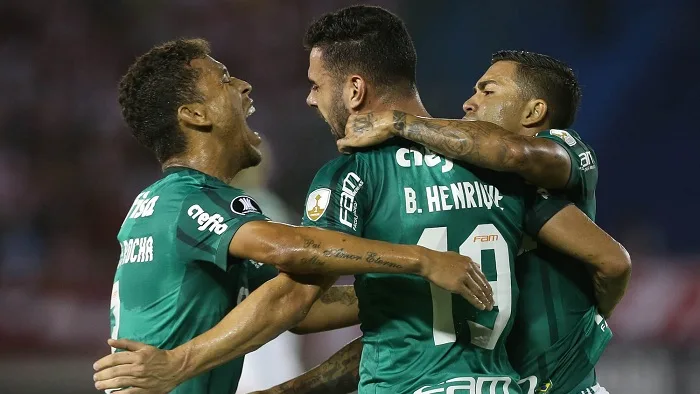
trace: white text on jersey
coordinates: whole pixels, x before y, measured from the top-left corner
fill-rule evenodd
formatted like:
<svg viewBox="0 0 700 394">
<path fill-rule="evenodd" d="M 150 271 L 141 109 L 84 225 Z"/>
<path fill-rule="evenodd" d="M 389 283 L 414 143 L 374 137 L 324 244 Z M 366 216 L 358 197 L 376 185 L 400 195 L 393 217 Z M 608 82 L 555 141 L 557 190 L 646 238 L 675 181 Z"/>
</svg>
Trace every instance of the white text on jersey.
<svg viewBox="0 0 700 394">
<path fill-rule="evenodd" d="M 148 217 L 154 213 L 154 209 L 159 196 L 148 197 L 149 192 L 148 191 L 140 193 L 135 200 L 130 211 L 130 215 L 128 215 L 128 218 L 132 219 Z"/>
<path fill-rule="evenodd" d="M 340 198 L 339 219 L 341 223 L 355 230 L 357 226 L 358 219 L 356 209 L 355 197 L 362 187 L 364 183 L 358 175 L 353 172 L 349 172 L 343 181 L 342 186 L 342 190 Z M 354 218 L 352 221 L 348 220 L 349 212 L 353 212 Z"/>
<path fill-rule="evenodd" d="M 420 167 L 424 164 L 428 167 L 434 167 L 444 161 L 441 170 L 444 173 L 450 171 L 453 167 L 453 162 L 450 160 L 441 156 L 429 153 L 424 155 L 422 152 L 414 149 L 401 148 L 396 151 L 396 161 L 399 166 L 407 168 L 413 166 Z"/>
<path fill-rule="evenodd" d="M 497 188 L 492 185 L 486 185 L 476 181 L 472 182 L 461 182 L 450 184 L 449 186 L 439 185 L 425 187 L 425 194 L 426 200 L 424 204 L 419 205 L 416 191 L 409 187 L 405 187 L 404 190 L 406 213 L 410 214 L 423 212 L 423 207 L 427 206 L 429 212 L 436 212 L 461 209 L 482 208 L 490 209 L 497 208 L 504 209 L 499 204 L 503 197 Z"/>
<path fill-rule="evenodd" d="M 152 262 L 154 254 L 153 249 L 153 239 L 151 235 L 147 237 L 135 238 L 122 241 L 121 248 L 121 253 L 118 265 L 118 267 L 124 264 L 131 263 Z"/>
<path fill-rule="evenodd" d="M 412 394 L 436 394 L 445 393 L 452 394 L 456 393 L 473 394 L 480 394 L 487 391 L 494 394 L 506 394 L 510 392 L 509 388 L 512 382 L 510 377 L 505 376 L 503 377 L 459 377 L 450 379 L 437 385 L 421 387 Z"/>
<path fill-rule="evenodd" d="M 187 213 L 191 218 L 196 220 L 199 225 L 198 230 L 203 231 L 207 230 L 215 233 L 219 235 L 223 234 L 228 229 L 227 225 L 223 223 L 224 219 L 219 213 L 211 215 L 203 210 L 201 206 L 195 204 L 188 209 Z"/>
</svg>

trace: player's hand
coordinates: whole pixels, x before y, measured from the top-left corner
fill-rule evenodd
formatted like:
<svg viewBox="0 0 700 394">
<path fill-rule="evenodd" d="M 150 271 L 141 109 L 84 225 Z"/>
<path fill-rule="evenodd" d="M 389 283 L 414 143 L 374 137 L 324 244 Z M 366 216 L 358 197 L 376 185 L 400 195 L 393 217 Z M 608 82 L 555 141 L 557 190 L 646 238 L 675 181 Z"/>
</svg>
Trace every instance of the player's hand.
<svg viewBox="0 0 700 394">
<path fill-rule="evenodd" d="M 99 390 L 127 388 L 117 392 L 121 394 L 161 394 L 170 393 L 180 382 L 177 376 L 182 364 L 172 351 L 163 350 L 141 343 L 124 339 L 114 340 L 109 338 L 108 343 L 112 347 L 126 351 L 111 354 L 104 357 L 93 364 L 93 368 L 96 372 L 93 377 L 95 382 L 95 388 Z"/>
<path fill-rule="evenodd" d="M 345 130 L 345 137 L 337 141 L 338 150 L 342 153 L 350 153 L 353 148 L 367 147 L 379 144 L 387 140 L 393 136 L 394 124 L 394 111 L 383 111 L 357 115 L 350 115 L 347 122 Z"/>
<path fill-rule="evenodd" d="M 471 304 L 480 310 L 492 310 L 494 301 L 492 289 L 486 278 L 478 266 L 468 257 L 452 252 L 436 252 L 428 249 L 428 255 L 423 268 L 423 276 L 435 284 L 453 293 L 460 294 Z"/>
</svg>

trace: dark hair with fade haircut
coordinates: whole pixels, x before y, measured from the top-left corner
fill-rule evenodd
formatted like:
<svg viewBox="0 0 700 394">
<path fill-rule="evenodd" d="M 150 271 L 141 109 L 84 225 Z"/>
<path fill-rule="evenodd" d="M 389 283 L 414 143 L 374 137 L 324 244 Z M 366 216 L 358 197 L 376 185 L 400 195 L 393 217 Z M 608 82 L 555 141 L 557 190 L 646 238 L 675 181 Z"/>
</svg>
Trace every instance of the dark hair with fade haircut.
<svg viewBox="0 0 700 394">
<path fill-rule="evenodd" d="M 381 89 L 414 91 L 416 82 L 416 68 L 417 56 L 412 40 L 402 20 L 392 13 L 380 7 L 358 5 L 345 8 L 333 13 L 327 13 L 311 24 L 304 37 L 304 46 L 308 51 L 316 47 L 322 50 L 322 57 L 325 65 L 338 76 L 356 72 L 363 74 Z"/>
<path fill-rule="evenodd" d="M 547 55 L 522 51 L 505 50 L 493 53 L 491 64 L 501 61 L 512 61 L 517 63 L 517 77 L 525 84 L 523 93 L 533 98 L 540 98 L 546 101 L 550 118 L 550 128 L 567 128 L 573 125 L 581 98 L 581 90 L 574 71 L 565 63 Z"/>
<path fill-rule="evenodd" d="M 178 39 L 155 47 L 137 59 L 130 67 L 119 83 L 119 92 L 118 99 L 124 119 L 130 128 L 138 142 L 153 151 L 161 163 L 175 155 L 183 152 L 186 147 L 185 135 L 179 130 L 177 111 L 180 105 L 204 101 L 196 85 L 200 73 L 189 65 L 193 59 L 205 58 L 211 51 L 208 42 L 202 39 Z"/>
</svg>

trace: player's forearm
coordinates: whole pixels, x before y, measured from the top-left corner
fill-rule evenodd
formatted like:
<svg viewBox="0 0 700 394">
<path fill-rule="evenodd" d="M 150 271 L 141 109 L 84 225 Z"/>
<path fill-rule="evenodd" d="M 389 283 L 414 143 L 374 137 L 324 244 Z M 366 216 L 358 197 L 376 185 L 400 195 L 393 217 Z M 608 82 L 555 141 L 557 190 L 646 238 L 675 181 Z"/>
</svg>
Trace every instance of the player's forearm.
<svg viewBox="0 0 700 394">
<path fill-rule="evenodd" d="M 315 368 L 298 377 L 262 392 L 266 394 L 318 394 L 335 393 L 340 394 L 353 392 L 357 389 L 359 381 L 359 364 L 362 352 L 362 345 L 361 338 L 357 338 L 332 356 L 332 357 Z"/>
<path fill-rule="evenodd" d="M 300 283 L 281 273 L 279 276 L 267 282 L 248 296 L 242 303 L 237 306 L 215 327 L 172 351 L 182 363 L 182 374 L 179 381 L 184 381 L 252 351 L 263 345 L 302 320 L 317 297 L 331 282 L 320 285 Z M 321 283 L 317 280 L 310 283 Z"/>
<path fill-rule="evenodd" d="M 605 315 L 609 315 L 625 293 L 631 273 L 631 259 L 624 247 L 594 223 L 581 211 L 573 205 L 569 205 L 554 216 L 541 228 L 538 237 L 544 244 L 560 252 L 568 255 L 588 265 L 593 274 L 596 295 L 601 313 Z"/>
<path fill-rule="evenodd" d="M 610 317 L 614 309 L 624 296 L 631 276 L 631 268 L 624 272 L 621 275 L 616 277 L 607 277 L 598 272 L 594 272 L 593 275 L 594 289 L 599 311 L 606 318 Z"/>
<path fill-rule="evenodd" d="M 600 245 L 601 254 L 596 257 L 590 259 L 589 266 L 593 268 L 592 273 L 594 285 L 594 289 L 600 313 L 607 318 L 611 315 L 614 309 L 624 296 L 631 276 L 631 260 L 629 255 L 625 248 L 620 244 L 613 240 L 609 245 Z"/>
<path fill-rule="evenodd" d="M 394 110 L 394 134 L 416 142 L 448 157 L 481 167 L 499 171 L 516 173 L 535 185 L 547 188 L 557 188 L 564 187 L 569 179 L 570 161 L 568 154 L 551 141 L 538 140 L 510 132 L 495 124 L 489 122 L 428 118 L 416 116 Z"/>
<path fill-rule="evenodd" d="M 346 275 L 368 273 L 397 273 L 422 274 L 427 268 L 425 262 L 430 251 L 417 246 L 395 245 L 384 242 L 364 239 L 338 232 L 309 227 L 299 227 L 267 222 L 252 222 L 246 224 L 238 232 L 231 243 L 231 253 L 237 256 L 275 265 L 282 271 L 303 274 Z"/>
<path fill-rule="evenodd" d="M 289 330 L 297 334 L 306 334 L 332 330 L 351 326 L 359 324 L 359 312 L 358 301 L 353 286 L 349 285 L 347 286 L 333 286 L 316 300 L 311 309 L 302 322 L 294 328 Z"/>
</svg>

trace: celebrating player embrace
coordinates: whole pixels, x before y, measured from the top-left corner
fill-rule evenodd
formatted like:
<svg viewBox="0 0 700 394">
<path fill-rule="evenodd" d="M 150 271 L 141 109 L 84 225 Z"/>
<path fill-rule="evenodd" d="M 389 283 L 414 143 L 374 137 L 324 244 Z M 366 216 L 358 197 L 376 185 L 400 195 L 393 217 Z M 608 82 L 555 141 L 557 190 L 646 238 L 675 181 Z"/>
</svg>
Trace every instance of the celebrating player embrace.
<svg viewBox="0 0 700 394">
<path fill-rule="evenodd" d="M 276 393 L 432 394 L 462 392 L 473 394 L 600 391 L 592 368 L 611 335 L 598 311 L 608 315 L 625 292 L 631 265 L 625 249 L 593 223 L 596 157 L 573 131 L 559 130 L 571 126 L 580 94 L 563 65 L 540 55 L 504 52 L 498 55 L 464 108 L 472 122 L 430 119 L 416 88 L 416 52 L 402 20 L 379 7 L 355 6 L 324 15 L 310 26 L 304 39 L 309 53 L 308 78 L 312 86 L 306 102 L 326 119 L 342 150 L 348 152 L 320 168 L 308 191 L 302 228 L 268 223 L 253 200 L 225 183 L 240 169 L 257 163 L 256 136 L 245 124 L 250 86 L 233 78 L 203 50 L 179 57 L 179 50 L 135 63 L 122 85 L 125 97 L 153 96 L 152 87 L 137 86 L 167 76 L 169 70 L 136 79 L 142 62 L 149 73 L 172 60 L 175 71 L 192 73 L 190 95 L 172 99 L 169 116 L 182 139 L 153 147 L 166 168 L 166 176 L 143 192 L 123 227 L 118 239 L 147 239 L 137 245 L 153 245 L 150 263 L 132 261 L 133 251 L 117 271 L 113 337 L 139 340 L 169 351 L 126 340 L 109 342 L 127 351 L 108 356 L 96 363 L 96 386 L 101 389 L 127 388 L 126 393 L 158 393 L 174 389 L 189 393 L 230 392 L 238 379 L 242 358 L 234 359 L 300 322 L 315 331 L 361 323 L 363 336 L 340 351 L 330 361 L 300 377 L 265 392 Z M 162 109 L 156 105 L 127 105 L 123 102 L 125 118 L 146 145 L 158 138 L 137 133 L 153 126 L 148 115 Z M 340 290 L 359 304 L 313 302 L 341 274 L 357 274 L 353 291 Z M 273 275 L 257 277 L 257 262 L 276 265 L 283 273 L 261 285 Z M 130 107 L 147 120 L 131 118 Z M 156 251 L 160 243 L 169 247 L 164 255 Z"/>
<path fill-rule="evenodd" d="M 598 165 L 595 153 L 571 127 L 580 99 L 580 91 L 577 80 L 570 67 L 546 55 L 515 51 L 500 51 L 492 57 L 492 65 L 475 85 L 473 96 L 464 103 L 465 120 L 430 119 L 400 112 L 382 112 L 351 116 L 346 129 L 346 136 L 338 142 L 339 149 L 346 150 L 379 144 L 398 135 L 454 159 L 494 170 L 516 173 L 533 184 L 549 188 L 550 192 L 569 200 L 594 220 L 596 210 L 595 193 L 598 176 Z M 608 317 L 620 299 L 625 282 L 629 277 L 629 267 L 623 271 L 617 292 L 605 287 L 599 270 L 592 279 L 584 266 L 571 257 L 540 245 L 516 258 L 515 272 L 520 291 L 516 320 L 508 341 L 508 353 L 512 364 L 521 375 L 525 391 L 565 393 L 604 392 L 597 382 L 594 367 L 612 336 L 603 316 Z"/>
<path fill-rule="evenodd" d="M 241 190 L 227 185 L 240 170 L 260 163 L 259 136 L 248 128 L 245 118 L 254 112 L 248 83 L 230 76 L 226 68 L 211 57 L 205 40 L 177 40 L 155 48 L 135 61 L 121 82 L 119 99 L 125 119 L 139 141 L 154 152 L 164 168 L 164 176 L 138 195 L 117 236 L 122 248 L 111 297 L 111 338 L 127 338 L 141 342 L 110 340 L 112 346 L 139 352 L 118 352 L 96 363 L 96 387 L 101 390 L 128 387 L 123 393 L 172 391 L 186 394 L 235 392 L 244 359 L 239 358 L 297 324 L 300 331 L 313 332 L 347 326 L 356 320 L 357 304 L 341 302 L 340 293 L 355 295 L 350 287 L 338 288 L 312 307 L 316 298 L 336 280 L 337 275 L 374 272 L 421 275 L 470 300 L 478 310 L 492 308 L 491 288 L 474 262 L 456 253 L 440 253 L 414 246 L 399 246 L 318 229 L 289 226 L 268 221 L 258 204 Z M 159 365 L 176 366 L 174 371 L 156 375 L 153 381 L 143 378 L 139 362 L 156 369 Z M 188 370 L 192 361 L 213 360 L 220 367 L 199 375 L 214 365 L 203 362 Z M 327 320 L 338 311 L 346 312 L 340 319 Z M 172 350 L 162 351 L 144 344 Z"/>
</svg>

